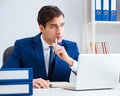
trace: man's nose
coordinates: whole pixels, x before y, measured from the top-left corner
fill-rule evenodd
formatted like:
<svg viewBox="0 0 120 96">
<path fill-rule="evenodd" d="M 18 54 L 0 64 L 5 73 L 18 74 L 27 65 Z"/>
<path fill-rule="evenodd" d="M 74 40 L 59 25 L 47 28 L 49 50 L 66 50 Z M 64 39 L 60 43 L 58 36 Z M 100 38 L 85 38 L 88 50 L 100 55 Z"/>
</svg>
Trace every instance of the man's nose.
<svg viewBox="0 0 120 96">
<path fill-rule="evenodd" d="M 57 30 L 57 34 L 61 33 L 63 29 L 62 27 L 58 26 Z"/>
</svg>

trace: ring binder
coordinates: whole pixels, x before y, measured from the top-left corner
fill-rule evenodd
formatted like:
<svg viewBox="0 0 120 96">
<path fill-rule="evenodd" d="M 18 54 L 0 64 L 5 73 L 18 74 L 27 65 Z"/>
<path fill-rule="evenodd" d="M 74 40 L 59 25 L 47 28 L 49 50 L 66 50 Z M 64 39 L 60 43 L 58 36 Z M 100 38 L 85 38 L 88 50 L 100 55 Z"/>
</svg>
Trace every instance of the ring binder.
<svg viewBox="0 0 120 96">
<path fill-rule="evenodd" d="M 95 20 L 98 21 L 102 21 L 102 0 L 95 0 Z"/>
<path fill-rule="evenodd" d="M 103 21 L 109 21 L 109 0 L 103 0 Z"/>
<path fill-rule="evenodd" d="M 110 21 L 117 21 L 117 15 L 116 4 L 116 0 L 110 0 Z"/>
</svg>

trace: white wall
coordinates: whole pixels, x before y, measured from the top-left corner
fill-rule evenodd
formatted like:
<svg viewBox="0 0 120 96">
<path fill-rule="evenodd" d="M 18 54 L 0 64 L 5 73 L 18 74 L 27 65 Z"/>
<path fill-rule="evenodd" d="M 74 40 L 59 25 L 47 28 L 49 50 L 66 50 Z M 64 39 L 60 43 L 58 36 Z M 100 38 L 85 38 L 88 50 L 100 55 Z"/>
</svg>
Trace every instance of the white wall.
<svg viewBox="0 0 120 96">
<path fill-rule="evenodd" d="M 5 49 L 6 48 L 11 45 L 13 45 L 16 39 L 24 38 L 26 37 L 33 36 L 39 33 L 39 31 L 37 21 L 37 14 L 40 8 L 44 5 L 56 5 L 62 10 L 65 15 L 65 27 L 64 38 L 67 39 L 74 41 L 78 43 L 78 46 L 82 54 L 84 52 L 83 47 L 83 37 L 84 19 L 84 0 L 0 0 L 0 38 L 0 67 L 2 64 L 2 56 Z"/>
</svg>

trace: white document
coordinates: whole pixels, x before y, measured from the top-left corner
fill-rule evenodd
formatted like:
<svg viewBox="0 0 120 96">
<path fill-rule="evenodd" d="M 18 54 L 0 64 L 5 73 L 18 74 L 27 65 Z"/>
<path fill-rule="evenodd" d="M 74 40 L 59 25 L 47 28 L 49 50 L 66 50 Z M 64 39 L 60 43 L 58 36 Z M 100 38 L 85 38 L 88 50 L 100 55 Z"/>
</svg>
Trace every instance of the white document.
<svg viewBox="0 0 120 96">
<path fill-rule="evenodd" d="M 50 82 L 49 85 L 51 88 L 69 88 L 74 86 L 74 83 L 64 82 Z"/>
</svg>

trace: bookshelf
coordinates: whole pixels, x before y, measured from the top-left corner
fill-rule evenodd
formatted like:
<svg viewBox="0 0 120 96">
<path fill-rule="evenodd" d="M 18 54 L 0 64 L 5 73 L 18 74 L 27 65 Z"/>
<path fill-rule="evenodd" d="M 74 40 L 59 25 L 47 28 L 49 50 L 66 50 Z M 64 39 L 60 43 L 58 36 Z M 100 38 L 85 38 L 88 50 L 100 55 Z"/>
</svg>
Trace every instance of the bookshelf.
<svg viewBox="0 0 120 96">
<path fill-rule="evenodd" d="M 120 0 L 117 0 L 117 16 L 117 21 L 95 21 L 95 0 L 85 0 L 85 28 L 86 26 L 85 35 L 85 49 L 86 53 L 91 54 L 89 53 L 93 53 L 93 54 L 97 52 L 95 52 L 96 48 L 95 49 L 96 42 L 106 42 L 108 43 L 108 47 L 107 45 L 110 54 L 116 53 L 120 53 L 120 43 L 119 45 L 120 39 L 120 6 L 119 7 L 118 5 L 120 5 L 120 1 Z M 90 43 L 92 43 L 92 45 L 91 45 L 92 47 L 90 47 Z"/>
</svg>

